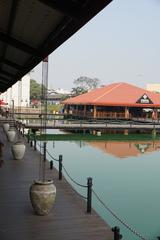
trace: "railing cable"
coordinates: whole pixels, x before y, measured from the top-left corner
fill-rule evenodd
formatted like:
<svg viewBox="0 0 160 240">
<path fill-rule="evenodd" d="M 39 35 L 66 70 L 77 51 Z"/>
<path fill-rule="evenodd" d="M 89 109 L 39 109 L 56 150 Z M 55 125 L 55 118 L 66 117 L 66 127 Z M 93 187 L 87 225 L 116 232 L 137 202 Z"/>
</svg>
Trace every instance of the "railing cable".
<svg viewBox="0 0 160 240">
<path fill-rule="evenodd" d="M 72 182 L 81 187 L 87 188 L 87 186 L 85 185 L 83 185 L 74 180 L 69 174 L 67 170 L 66 169 L 62 163 L 62 166 L 66 174 Z"/>
<path fill-rule="evenodd" d="M 115 218 L 123 225 L 135 235 L 141 239 L 144 240 L 148 240 L 144 237 L 133 228 L 130 226 L 123 220 L 112 210 L 103 202 L 96 192 L 92 189 L 93 194 L 94 194 L 97 199 L 103 206 L 106 210 L 110 212 L 113 217 Z"/>
<path fill-rule="evenodd" d="M 59 162 L 59 159 L 54 158 L 48 151 L 49 150 L 46 151 L 49 156 L 55 161 Z"/>
<path fill-rule="evenodd" d="M 87 197 L 85 197 L 85 196 L 80 194 L 71 184 L 70 186 L 74 192 L 84 199 L 87 199 Z M 65 180 L 69 183 L 69 180 L 68 182 L 66 178 Z"/>
</svg>

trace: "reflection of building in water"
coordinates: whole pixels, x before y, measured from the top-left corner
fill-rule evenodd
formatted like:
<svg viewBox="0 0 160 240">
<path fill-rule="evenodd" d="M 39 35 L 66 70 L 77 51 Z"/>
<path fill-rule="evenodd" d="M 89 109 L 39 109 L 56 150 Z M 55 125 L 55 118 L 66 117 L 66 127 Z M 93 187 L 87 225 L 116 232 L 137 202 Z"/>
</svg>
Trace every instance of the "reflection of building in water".
<svg viewBox="0 0 160 240">
<path fill-rule="evenodd" d="M 160 141 L 158 140 L 154 140 L 156 141 L 120 141 L 122 142 L 114 141 L 105 141 L 89 142 L 87 143 L 107 153 L 115 156 L 119 158 L 124 158 L 132 156 L 136 156 L 135 157 L 141 154 L 142 154 L 155 151 L 160 151 Z"/>
</svg>

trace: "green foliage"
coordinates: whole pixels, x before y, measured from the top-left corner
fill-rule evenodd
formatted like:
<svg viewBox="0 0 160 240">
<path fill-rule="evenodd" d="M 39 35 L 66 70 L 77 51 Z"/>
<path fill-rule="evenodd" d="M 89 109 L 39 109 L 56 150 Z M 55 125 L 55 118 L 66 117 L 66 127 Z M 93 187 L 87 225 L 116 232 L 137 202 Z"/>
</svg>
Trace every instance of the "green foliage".
<svg viewBox="0 0 160 240">
<path fill-rule="evenodd" d="M 72 94 L 77 96 L 78 95 L 82 94 L 87 92 L 88 91 L 81 87 L 74 87 L 76 88 L 72 88 Z"/>
<path fill-rule="evenodd" d="M 85 93 L 95 88 L 99 85 L 100 81 L 99 79 L 95 78 L 91 79 L 93 78 L 89 78 L 85 76 L 82 76 L 80 77 L 73 82 L 76 87 L 72 88 L 72 94 L 77 95 Z"/>
<path fill-rule="evenodd" d="M 148 141 L 152 141 L 153 139 L 151 135 L 152 134 L 131 134 L 127 135 L 121 134 L 103 134 L 100 136 L 89 134 L 81 134 L 75 133 L 77 134 L 72 134 L 68 133 L 70 134 L 48 134 L 45 136 L 44 134 L 40 139 L 40 136 L 36 136 L 36 139 L 39 140 L 43 140 L 43 136 L 48 141 L 54 141 L 52 140 L 59 141 L 81 141 L 79 140 L 88 141 L 94 141 L 92 140 L 101 141 L 107 141 L 105 140 L 114 141 L 135 141 L 139 140 Z M 30 136 L 30 140 L 31 138 L 33 141 L 34 137 L 32 133 Z M 159 136 L 157 136 L 156 139 L 159 139 Z"/>
<path fill-rule="evenodd" d="M 35 81 L 37 80 L 31 79 L 30 84 L 30 99 L 33 100 L 33 99 L 40 100 L 42 97 L 42 84 L 40 84 L 37 82 Z M 44 92 L 45 88 L 43 85 L 43 90 Z"/>
<path fill-rule="evenodd" d="M 58 112 L 62 110 L 63 109 L 63 105 L 61 104 L 51 104 L 47 106 L 47 112 L 49 113 Z"/>
</svg>

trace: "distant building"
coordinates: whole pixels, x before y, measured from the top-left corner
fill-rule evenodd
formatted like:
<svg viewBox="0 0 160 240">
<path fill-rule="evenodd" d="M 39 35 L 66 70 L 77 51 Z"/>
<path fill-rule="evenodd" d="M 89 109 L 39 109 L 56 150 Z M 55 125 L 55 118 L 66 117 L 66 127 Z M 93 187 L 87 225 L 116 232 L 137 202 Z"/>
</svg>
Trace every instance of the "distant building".
<svg viewBox="0 0 160 240">
<path fill-rule="evenodd" d="M 52 94 L 48 95 L 47 99 L 47 103 L 50 104 L 56 104 L 54 105 L 59 104 L 60 104 L 63 99 L 65 98 L 65 99 L 70 97 L 70 94 L 62 94 L 58 93 L 56 94 Z"/>
<path fill-rule="evenodd" d="M 112 84 L 99 88 L 97 88 L 89 92 L 63 101 L 64 107 L 64 113 L 77 117 L 95 118 L 112 119 L 121 119 L 144 118 L 148 118 L 157 119 L 160 112 L 160 94 L 149 91 L 146 90 L 127 83 L 119 82 L 121 83 L 116 83 Z"/>
<path fill-rule="evenodd" d="M 26 107 L 30 105 L 30 75 L 28 72 L 22 79 L 22 80 L 17 82 L 5 92 L 0 95 L 0 99 L 7 103 L 9 107 L 12 107 L 13 103 L 13 99 L 14 101 L 14 106 L 16 107 L 20 106 L 22 107 Z"/>
<path fill-rule="evenodd" d="M 60 88 L 56 89 L 48 89 L 48 94 L 53 94 L 51 95 L 56 94 L 65 94 L 68 95 L 66 94 L 71 94 L 71 91 L 62 89 Z"/>
<path fill-rule="evenodd" d="M 147 90 L 150 91 L 160 93 L 160 84 L 158 83 L 148 83 L 147 86 Z"/>
</svg>

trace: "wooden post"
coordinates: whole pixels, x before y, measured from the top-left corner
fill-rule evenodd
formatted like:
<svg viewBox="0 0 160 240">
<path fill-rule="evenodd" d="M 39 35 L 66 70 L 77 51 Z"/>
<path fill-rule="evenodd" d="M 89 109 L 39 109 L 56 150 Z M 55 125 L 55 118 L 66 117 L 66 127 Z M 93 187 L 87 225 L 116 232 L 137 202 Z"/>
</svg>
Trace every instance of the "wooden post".
<svg viewBox="0 0 160 240">
<path fill-rule="evenodd" d="M 50 163 L 50 168 L 52 171 L 53 167 L 53 160 L 51 160 Z"/>
<path fill-rule="evenodd" d="M 30 147 L 34 146 L 33 145 L 32 139 L 30 142 Z"/>
<path fill-rule="evenodd" d="M 94 107 L 93 110 L 93 118 L 96 118 L 97 116 L 97 109 L 95 105 L 92 107 Z"/>
<path fill-rule="evenodd" d="M 116 227 L 112 228 L 112 230 L 114 234 L 114 240 L 118 240 L 122 239 L 122 234 L 121 236 L 119 227 L 115 226 Z"/>
<path fill-rule="evenodd" d="M 87 180 L 87 213 L 91 213 L 92 205 L 92 179 L 90 176 Z"/>
<path fill-rule="evenodd" d="M 84 116 L 86 116 L 86 105 L 84 105 Z"/>
<path fill-rule="evenodd" d="M 28 130 L 28 142 L 29 144 L 30 136 L 30 130 Z"/>
<path fill-rule="evenodd" d="M 34 150 L 36 150 L 36 136 L 34 132 Z"/>
<path fill-rule="evenodd" d="M 61 155 L 59 155 L 59 180 L 62 180 L 62 162 L 63 156 Z"/>
<path fill-rule="evenodd" d="M 46 142 L 44 142 L 43 146 L 44 150 L 43 148 L 44 151 L 43 152 L 43 159 L 45 163 L 46 159 Z"/>
<path fill-rule="evenodd" d="M 129 117 L 129 110 L 127 106 L 125 108 L 125 119 L 128 119 Z"/>
</svg>

